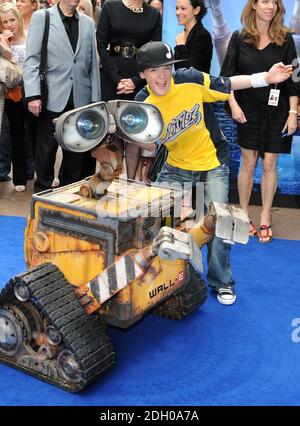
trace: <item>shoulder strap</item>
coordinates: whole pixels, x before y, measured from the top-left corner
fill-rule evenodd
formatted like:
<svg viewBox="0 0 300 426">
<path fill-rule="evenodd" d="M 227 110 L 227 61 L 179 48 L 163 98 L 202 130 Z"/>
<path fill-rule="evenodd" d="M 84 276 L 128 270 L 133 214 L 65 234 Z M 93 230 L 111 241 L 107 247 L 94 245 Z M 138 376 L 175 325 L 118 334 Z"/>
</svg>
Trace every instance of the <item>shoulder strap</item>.
<svg viewBox="0 0 300 426">
<path fill-rule="evenodd" d="M 50 21 L 50 15 L 48 10 L 45 10 L 45 22 L 44 33 L 42 42 L 42 46 L 41 57 L 40 66 L 39 71 L 40 69 L 40 75 L 44 75 L 45 74 L 46 64 L 46 59 L 48 40 L 49 31 Z"/>
</svg>

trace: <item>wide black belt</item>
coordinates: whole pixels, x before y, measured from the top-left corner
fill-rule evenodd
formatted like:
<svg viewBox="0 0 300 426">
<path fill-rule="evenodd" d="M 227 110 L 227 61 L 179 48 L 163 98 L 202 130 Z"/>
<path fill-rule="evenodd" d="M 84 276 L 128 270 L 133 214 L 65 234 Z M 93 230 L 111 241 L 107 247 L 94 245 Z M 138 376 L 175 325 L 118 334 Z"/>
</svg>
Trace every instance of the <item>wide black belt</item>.
<svg viewBox="0 0 300 426">
<path fill-rule="evenodd" d="M 110 46 L 110 51 L 112 56 L 120 56 L 126 58 L 135 58 L 139 48 L 140 47 L 131 42 L 123 42 L 121 43 L 111 43 Z"/>
</svg>

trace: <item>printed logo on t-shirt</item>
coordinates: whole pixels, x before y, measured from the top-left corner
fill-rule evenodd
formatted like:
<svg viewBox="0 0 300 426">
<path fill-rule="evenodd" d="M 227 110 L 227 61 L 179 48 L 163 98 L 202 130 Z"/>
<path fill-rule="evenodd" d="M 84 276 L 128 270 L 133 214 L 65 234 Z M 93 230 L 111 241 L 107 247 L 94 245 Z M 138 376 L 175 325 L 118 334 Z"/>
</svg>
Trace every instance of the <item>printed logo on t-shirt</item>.
<svg viewBox="0 0 300 426">
<path fill-rule="evenodd" d="M 174 140 L 180 135 L 186 131 L 194 125 L 199 124 L 202 119 L 202 114 L 200 110 L 200 105 L 195 103 L 195 106 L 189 111 L 184 110 L 169 123 L 167 127 L 166 134 L 163 141 L 166 143 Z"/>
</svg>

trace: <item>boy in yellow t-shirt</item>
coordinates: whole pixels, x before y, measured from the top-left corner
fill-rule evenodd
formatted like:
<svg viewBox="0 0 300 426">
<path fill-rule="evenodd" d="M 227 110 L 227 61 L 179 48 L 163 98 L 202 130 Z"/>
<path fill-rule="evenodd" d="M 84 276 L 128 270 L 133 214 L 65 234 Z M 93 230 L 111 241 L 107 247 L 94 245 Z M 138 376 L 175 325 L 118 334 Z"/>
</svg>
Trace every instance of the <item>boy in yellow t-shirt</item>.
<svg viewBox="0 0 300 426">
<path fill-rule="evenodd" d="M 227 203 L 228 199 L 229 182 L 228 151 L 227 143 L 217 124 L 210 102 L 227 100 L 232 90 L 242 89 L 252 87 L 262 87 L 283 81 L 290 77 L 293 67 L 280 64 L 274 65 L 268 72 L 255 74 L 250 76 L 216 77 L 200 72 L 193 68 L 187 69 L 180 69 L 172 75 L 171 64 L 181 61 L 175 60 L 171 47 L 164 42 L 150 42 L 140 48 L 137 55 L 137 65 L 140 76 L 147 80 L 147 87 L 138 93 L 135 100 L 142 101 L 156 105 L 161 111 L 165 124 L 165 131 L 162 137 L 162 142 L 166 144 L 168 151 L 167 160 L 158 176 L 157 181 L 169 183 L 176 182 L 194 185 L 198 182 L 204 182 L 204 198 L 205 208 L 212 201 Z M 208 247 L 208 270 L 207 277 L 210 286 L 216 290 L 218 302 L 229 306 L 235 302 L 236 297 L 230 263 L 230 245 L 215 237 Z"/>
</svg>

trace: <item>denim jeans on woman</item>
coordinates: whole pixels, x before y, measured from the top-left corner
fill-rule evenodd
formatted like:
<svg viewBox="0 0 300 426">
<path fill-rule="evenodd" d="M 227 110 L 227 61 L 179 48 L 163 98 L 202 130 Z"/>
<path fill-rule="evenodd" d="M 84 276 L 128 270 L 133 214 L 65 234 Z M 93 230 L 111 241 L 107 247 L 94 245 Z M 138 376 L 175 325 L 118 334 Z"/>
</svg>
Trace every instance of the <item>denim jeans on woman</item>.
<svg viewBox="0 0 300 426">
<path fill-rule="evenodd" d="M 205 172 L 190 171 L 174 167 L 170 165 L 166 162 L 158 176 L 156 182 L 165 182 L 169 184 L 177 181 L 181 184 L 190 183 L 194 186 L 199 182 L 204 182 L 204 199 L 205 209 L 207 209 L 209 203 L 213 201 L 223 203 L 228 203 L 229 179 L 229 165 L 225 163 L 209 171 Z M 207 258 L 208 268 L 207 277 L 209 284 L 212 288 L 221 288 L 234 286 L 230 262 L 230 254 L 231 248 L 230 244 L 226 244 L 220 239 L 216 237 L 208 244 L 208 253 Z"/>
</svg>

